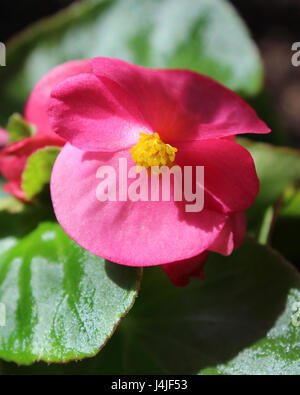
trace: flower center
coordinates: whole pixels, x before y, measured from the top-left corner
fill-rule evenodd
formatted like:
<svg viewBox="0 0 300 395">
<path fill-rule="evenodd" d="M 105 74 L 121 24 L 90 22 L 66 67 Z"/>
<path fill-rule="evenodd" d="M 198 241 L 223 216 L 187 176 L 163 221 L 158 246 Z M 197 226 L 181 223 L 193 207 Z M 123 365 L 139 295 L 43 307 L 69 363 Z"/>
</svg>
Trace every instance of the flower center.
<svg viewBox="0 0 300 395">
<path fill-rule="evenodd" d="M 175 159 L 175 154 L 178 150 L 170 145 L 163 142 L 160 138 L 158 132 L 153 135 L 144 133 L 140 133 L 139 142 L 135 146 L 130 149 L 130 151 L 132 158 L 136 163 L 138 167 L 142 167 L 147 168 L 154 166 L 165 166 L 172 167 Z"/>
</svg>

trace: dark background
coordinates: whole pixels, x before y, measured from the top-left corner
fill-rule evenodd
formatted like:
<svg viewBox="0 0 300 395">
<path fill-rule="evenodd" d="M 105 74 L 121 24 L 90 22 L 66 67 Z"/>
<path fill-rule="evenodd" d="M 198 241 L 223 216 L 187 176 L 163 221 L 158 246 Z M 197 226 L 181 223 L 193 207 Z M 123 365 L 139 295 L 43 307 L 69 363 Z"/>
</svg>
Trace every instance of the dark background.
<svg viewBox="0 0 300 395">
<path fill-rule="evenodd" d="M 292 52 L 291 47 L 293 42 L 300 41 L 300 0 L 231 0 L 246 22 L 261 52 L 265 65 L 266 86 L 273 99 L 276 111 L 283 125 L 288 132 L 290 144 L 300 146 L 300 68 L 293 67 L 291 63 Z M 1 0 L 0 11 L 0 41 L 5 42 L 15 34 L 33 22 L 41 18 L 52 14 L 74 2 L 74 0 L 9 0 Z"/>
</svg>

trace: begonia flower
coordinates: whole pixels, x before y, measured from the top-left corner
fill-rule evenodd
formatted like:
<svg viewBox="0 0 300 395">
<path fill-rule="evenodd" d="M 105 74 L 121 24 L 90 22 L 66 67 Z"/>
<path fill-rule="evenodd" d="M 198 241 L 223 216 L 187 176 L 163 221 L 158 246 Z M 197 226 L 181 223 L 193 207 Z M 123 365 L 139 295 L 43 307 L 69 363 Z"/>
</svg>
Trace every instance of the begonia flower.
<svg viewBox="0 0 300 395">
<path fill-rule="evenodd" d="M 246 133 L 269 133 L 269 128 L 257 116 L 254 110 L 236 94 L 208 77 L 186 70 L 154 70 L 132 65 L 121 60 L 106 58 L 94 58 L 90 63 L 92 72 L 79 74 L 65 79 L 53 89 L 49 103 L 49 115 L 52 129 L 59 136 L 68 141 L 57 158 L 51 177 L 51 195 L 57 219 L 67 234 L 80 245 L 94 254 L 119 264 L 133 266 L 150 266 L 161 265 L 173 284 L 181 286 L 186 285 L 191 277 L 203 277 L 203 266 L 210 250 L 227 256 L 242 243 L 246 230 L 245 210 L 252 205 L 259 190 L 259 184 L 253 160 L 249 152 L 234 140 L 234 135 Z M 143 168 L 174 165 L 180 168 L 204 166 L 204 208 L 199 212 L 187 212 L 186 207 L 187 201 L 177 201 L 171 192 L 169 201 L 164 201 L 160 195 L 157 202 L 149 199 L 133 201 L 124 195 L 123 184 L 127 178 L 128 190 L 133 189 L 136 181 L 129 173 L 131 168 L 137 168 L 136 175 L 147 177 L 149 197 L 151 176 L 149 172 L 138 172 Z M 97 195 L 100 179 L 99 170 L 109 168 L 115 170 L 116 195 L 106 201 L 99 201 Z M 126 161 L 128 167 L 123 175 L 120 166 L 121 160 Z M 171 188 L 174 193 L 174 181 L 172 177 Z M 163 178 L 156 174 L 160 184 Z M 196 179 L 193 175 L 194 188 Z"/>
<path fill-rule="evenodd" d="M 8 142 L 9 141 L 9 137 L 7 131 L 4 129 L 0 127 L 0 148 L 4 147 Z"/>
<path fill-rule="evenodd" d="M 47 102 L 50 96 L 51 90 L 61 81 L 68 77 L 82 73 L 87 73 L 91 70 L 89 62 L 84 59 L 79 61 L 71 61 L 57 67 L 52 70 L 43 77 L 37 84 L 33 90 L 25 106 L 24 117 L 26 121 L 36 127 L 36 131 L 35 135 L 10 144 L 0 152 L 0 172 L 7 181 L 3 187 L 4 190 L 19 199 L 25 201 L 26 199 L 22 186 L 22 175 L 28 159 L 33 153 L 42 148 L 49 146 L 56 146 L 60 147 L 65 144 L 65 140 L 52 131 L 49 122 L 47 111 Z"/>
</svg>

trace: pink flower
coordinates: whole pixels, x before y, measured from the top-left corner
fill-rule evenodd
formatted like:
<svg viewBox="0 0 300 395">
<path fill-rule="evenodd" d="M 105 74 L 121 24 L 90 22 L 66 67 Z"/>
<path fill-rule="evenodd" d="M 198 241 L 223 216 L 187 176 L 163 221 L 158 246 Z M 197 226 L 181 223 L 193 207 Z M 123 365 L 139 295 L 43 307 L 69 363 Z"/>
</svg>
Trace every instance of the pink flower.
<svg viewBox="0 0 300 395">
<path fill-rule="evenodd" d="M 4 147 L 8 142 L 8 134 L 6 130 L 0 127 L 0 148 Z"/>
<path fill-rule="evenodd" d="M 53 133 L 50 126 L 47 111 L 47 102 L 50 96 L 51 91 L 56 84 L 68 77 L 81 73 L 91 71 L 90 66 L 88 61 L 72 61 L 59 66 L 55 68 L 44 76 L 38 83 L 33 90 L 26 105 L 24 117 L 28 123 L 35 125 L 37 129 L 36 134 L 32 137 L 26 138 L 9 145 L 0 152 L 0 172 L 8 182 L 3 187 L 4 190 L 21 200 L 26 200 L 24 193 L 21 187 L 22 181 L 22 175 L 26 165 L 29 156 L 38 150 L 47 146 L 64 146 L 65 140 Z M 0 133 L 0 146 L 1 144 L 1 135 Z"/>
<path fill-rule="evenodd" d="M 245 211 L 253 202 L 259 190 L 259 184 L 253 160 L 248 151 L 234 141 L 233 135 L 244 133 L 268 133 L 269 129 L 249 106 L 235 94 L 208 77 L 187 70 L 152 70 L 132 65 L 116 59 L 97 58 L 90 61 L 92 73 L 83 73 L 66 79 L 56 86 L 49 101 L 49 112 L 52 128 L 60 137 L 68 141 L 54 165 L 51 182 L 51 194 L 57 218 L 66 233 L 80 245 L 94 254 L 120 264 L 132 266 L 146 266 L 161 265 L 173 283 L 180 286 L 186 285 L 192 276 L 203 277 L 202 268 L 210 250 L 227 256 L 242 243 L 246 230 Z M 186 212 L 186 201 L 175 201 L 171 194 L 170 201 L 133 201 L 127 199 L 99 202 L 95 194 L 100 180 L 96 177 L 99 166 L 109 166 L 117 171 L 116 186 L 120 196 L 121 175 L 118 171 L 119 159 L 126 159 L 128 166 L 151 164 L 153 160 L 152 150 L 161 164 L 175 164 L 181 168 L 185 166 L 204 166 L 205 176 L 204 209 L 200 212 Z M 135 180 L 128 179 L 129 189 Z"/>
</svg>

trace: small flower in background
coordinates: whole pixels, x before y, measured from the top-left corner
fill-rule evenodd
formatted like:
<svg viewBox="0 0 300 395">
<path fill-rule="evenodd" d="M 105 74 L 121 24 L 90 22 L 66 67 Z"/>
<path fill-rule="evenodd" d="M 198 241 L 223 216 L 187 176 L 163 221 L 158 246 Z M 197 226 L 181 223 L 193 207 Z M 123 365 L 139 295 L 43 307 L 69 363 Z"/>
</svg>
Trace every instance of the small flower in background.
<svg viewBox="0 0 300 395">
<path fill-rule="evenodd" d="M 7 129 L 9 130 L 12 143 L 7 145 L 8 139 L 8 134 L 2 129 L 0 129 L 0 147 L 3 140 L 2 146 L 6 146 L 0 153 L 0 172 L 7 181 L 3 188 L 7 192 L 17 198 L 24 201 L 28 200 L 22 187 L 22 177 L 28 161 L 29 157 L 40 149 L 51 146 L 61 147 L 65 144 L 64 140 L 52 132 L 47 113 L 47 101 L 54 86 L 67 77 L 84 72 L 88 72 L 90 67 L 88 61 L 70 61 L 53 69 L 42 78 L 34 88 L 26 104 L 24 114 L 24 119 L 16 113 L 9 120 Z"/>
<path fill-rule="evenodd" d="M 4 147 L 8 142 L 9 141 L 9 137 L 7 131 L 4 129 L 0 127 L 0 148 Z"/>
<path fill-rule="evenodd" d="M 120 264 L 132 266 L 148 266 L 161 265 L 174 285 L 185 286 L 192 276 L 203 277 L 203 266 L 210 250 L 227 256 L 242 243 L 246 230 L 245 210 L 252 204 L 259 190 L 259 184 L 253 160 L 248 151 L 235 142 L 234 135 L 242 133 L 268 133 L 269 129 L 257 116 L 253 109 L 235 94 L 211 79 L 191 71 L 181 70 L 153 70 L 140 67 L 115 59 L 97 58 L 90 62 L 92 72 L 84 73 L 67 78 L 53 89 L 49 103 L 49 112 L 52 128 L 59 136 L 67 141 L 54 166 L 51 182 L 52 199 L 57 218 L 66 233 L 79 244 L 92 253 Z M 205 208 L 199 213 L 185 212 L 184 202 L 170 201 L 108 201 L 100 203 L 96 198 L 97 181 L 96 176 L 99 166 L 109 165 L 117 169 L 119 158 L 126 159 L 129 167 L 135 165 L 152 166 L 154 153 L 159 153 L 157 166 L 174 163 L 178 166 L 205 166 Z"/>
</svg>

